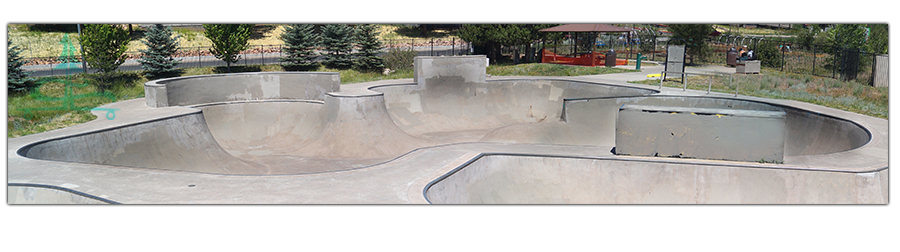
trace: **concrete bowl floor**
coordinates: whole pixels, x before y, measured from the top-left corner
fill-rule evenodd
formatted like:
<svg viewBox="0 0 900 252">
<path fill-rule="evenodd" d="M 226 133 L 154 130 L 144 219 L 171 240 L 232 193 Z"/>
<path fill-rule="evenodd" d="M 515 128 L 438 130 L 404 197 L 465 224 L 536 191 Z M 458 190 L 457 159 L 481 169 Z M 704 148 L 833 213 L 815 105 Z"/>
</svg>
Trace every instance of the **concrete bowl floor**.
<svg viewBox="0 0 900 252">
<path fill-rule="evenodd" d="M 510 203 L 528 204 L 809 203 L 844 203 L 883 204 L 887 202 L 887 121 L 805 103 L 642 86 L 600 76 L 557 78 L 511 77 L 475 81 L 450 76 L 423 80 L 394 80 L 340 86 L 339 91 L 322 92 L 308 97 L 214 100 L 179 106 L 149 107 L 150 100 L 136 99 L 103 106 L 118 109 L 115 121 L 101 116 L 91 123 L 9 140 L 9 203 L 129 203 L 298 204 L 302 203 L 347 204 L 443 203 L 447 204 Z M 617 111 L 626 104 L 785 112 L 784 164 L 682 158 L 623 156 L 614 154 Z M 835 182 L 828 187 L 816 182 L 824 179 Z"/>
</svg>

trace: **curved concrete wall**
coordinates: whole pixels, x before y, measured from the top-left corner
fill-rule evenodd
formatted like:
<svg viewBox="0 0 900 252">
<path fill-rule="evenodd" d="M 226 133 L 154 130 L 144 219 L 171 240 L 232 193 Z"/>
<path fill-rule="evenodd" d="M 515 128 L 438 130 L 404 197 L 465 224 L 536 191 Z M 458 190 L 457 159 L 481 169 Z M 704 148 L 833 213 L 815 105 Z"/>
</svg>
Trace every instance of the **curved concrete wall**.
<svg viewBox="0 0 900 252">
<path fill-rule="evenodd" d="M 784 152 L 785 156 L 792 155 L 826 154 L 849 150 L 862 146 L 868 142 L 870 137 L 865 129 L 849 121 L 818 114 L 794 108 L 774 105 L 758 102 L 727 98 L 676 96 L 649 96 L 645 97 L 633 97 L 572 100 L 566 103 L 565 115 L 569 127 L 578 132 L 583 133 L 580 144 L 585 144 L 605 146 L 615 146 L 615 136 L 616 120 L 620 106 L 627 104 L 708 108 L 720 108 L 750 110 L 773 111 L 784 110 L 786 114 L 785 120 L 786 128 Z"/>
<path fill-rule="evenodd" d="M 559 121 L 563 108 L 564 99 L 584 97 L 635 96 L 653 94 L 654 90 L 562 80 L 505 80 L 482 83 L 462 82 L 442 82 L 432 83 L 428 86 L 418 85 L 390 86 L 373 88 L 373 90 L 384 93 L 387 108 L 392 118 L 401 129 L 413 135 L 437 132 L 489 129 L 514 124 Z"/>
<path fill-rule="evenodd" d="M 207 118 L 212 135 L 228 149 L 247 152 L 254 150 L 264 150 L 286 155 L 335 159 L 389 159 L 431 143 L 404 133 L 392 122 L 386 111 L 383 95 L 375 95 L 346 97 L 330 94 L 326 98 L 324 104 L 308 102 L 236 102 L 199 107 Z"/>
<path fill-rule="evenodd" d="M 7 186 L 8 198 L 8 204 L 109 204 L 111 203 L 88 197 L 67 191 L 43 187 L 29 186 Z"/>
<path fill-rule="evenodd" d="M 224 174 L 266 174 L 266 169 L 261 165 L 241 160 L 230 155 L 218 144 L 210 133 L 203 115 L 199 112 L 114 128 L 35 143 L 19 150 L 20 155 L 30 158 L 81 163 L 109 165 Z"/>
<path fill-rule="evenodd" d="M 425 191 L 426 198 L 433 204 L 886 204 L 888 200 L 888 169 L 869 173 L 853 173 L 775 169 L 650 162 L 625 161 L 611 159 L 486 155 L 433 183 Z"/>
<path fill-rule="evenodd" d="M 218 102 L 248 100 L 279 99 L 324 100 L 326 92 L 335 92 L 340 91 L 340 78 L 338 73 L 324 72 L 265 72 L 261 73 L 246 73 L 207 75 L 171 78 L 152 81 L 145 83 L 145 94 L 147 105 L 151 107 L 184 106 Z"/>
<path fill-rule="evenodd" d="M 219 144 L 232 153 L 238 155 L 247 154 L 264 145 L 268 151 L 283 152 L 296 148 L 296 141 L 303 141 L 318 137 L 322 129 L 319 115 L 324 105 L 320 102 L 294 101 L 249 101 L 247 102 L 231 102 L 211 104 L 195 107 L 202 110 L 205 119 L 212 135 Z"/>
</svg>

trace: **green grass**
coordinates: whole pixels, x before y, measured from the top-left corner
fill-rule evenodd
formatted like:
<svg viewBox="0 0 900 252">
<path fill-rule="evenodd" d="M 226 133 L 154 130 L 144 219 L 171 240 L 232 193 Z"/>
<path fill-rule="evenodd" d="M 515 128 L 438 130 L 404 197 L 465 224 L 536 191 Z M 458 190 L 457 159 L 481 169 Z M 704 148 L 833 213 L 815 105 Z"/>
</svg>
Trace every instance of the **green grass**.
<svg viewBox="0 0 900 252">
<path fill-rule="evenodd" d="M 759 97 L 800 101 L 881 118 L 888 119 L 888 106 L 889 96 L 887 87 L 876 88 L 854 81 L 843 81 L 835 79 L 788 73 L 763 69 L 762 75 L 734 75 L 733 84 L 728 77 L 712 77 L 712 92 L 734 93 L 737 85 L 739 94 Z M 701 90 L 708 90 L 710 81 L 708 76 L 691 76 L 686 79 L 688 89 Z M 679 88 L 683 86 L 680 79 L 670 79 L 663 83 L 664 86 Z M 658 86 L 660 80 L 656 79 L 631 82 Z"/>
<path fill-rule="evenodd" d="M 109 95 L 99 95 L 89 96 L 93 94 L 108 94 L 98 92 L 98 79 L 92 75 L 74 75 L 66 78 L 77 85 L 71 89 L 71 95 L 89 95 L 81 98 L 73 99 L 72 106 L 86 109 L 69 109 L 63 101 L 53 101 L 65 97 L 66 85 L 57 80 L 67 77 L 41 77 L 36 79 L 40 81 L 48 81 L 28 94 L 10 94 L 8 102 L 8 126 L 7 136 L 11 138 L 62 128 L 86 122 L 97 118 L 88 109 L 116 101 L 144 97 L 143 83 L 148 80 L 137 73 L 122 73 L 104 84 L 112 87 L 106 91 Z"/>
</svg>

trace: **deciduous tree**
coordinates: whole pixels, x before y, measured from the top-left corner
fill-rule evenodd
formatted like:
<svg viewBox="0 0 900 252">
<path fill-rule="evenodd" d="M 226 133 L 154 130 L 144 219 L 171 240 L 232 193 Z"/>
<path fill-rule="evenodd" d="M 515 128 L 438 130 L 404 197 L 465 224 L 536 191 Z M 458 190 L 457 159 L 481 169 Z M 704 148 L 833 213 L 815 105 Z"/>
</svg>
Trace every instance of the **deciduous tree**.
<svg viewBox="0 0 900 252">
<path fill-rule="evenodd" d="M 124 63 L 127 57 L 125 54 L 129 40 L 128 31 L 111 24 L 86 24 L 79 39 L 84 50 L 83 55 L 86 61 L 90 66 L 99 70 L 104 76 L 117 70 L 120 65 Z"/>
<path fill-rule="evenodd" d="M 488 58 L 495 62 L 500 56 L 500 46 L 511 46 L 524 45 L 529 46 L 534 41 L 541 38 L 544 35 L 538 30 L 555 26 L 554 24 L 465 24 L 459 31 L 460 38 L 475 45 L 485 47 Z"/>
<path fill-rule="evenodd" d="M 701 59 L 705 58 L 708 54 L 708 48 L 706 44 L 706 40 L 711 33 L 715 31 L 711 24 L 668 24 L 668 30 L 673 33 L 672 38 L 683 39 L 687 53 Z M 679 41 L 673 41 L 672 44 L 677 44 L 682 43 Z"/>
<path fill-rule="evenodd" d="M 240 52 L 248 48 L 250 36 L 252 32 L 253 24 L 202 24 L 205 30 L 204 35 L 213 42 L 213 46 L 209 51 L 217 58 L 226 62 L 227 69 L 230 73 L 230 64 L 237 63 L 240 58 Z"/>
</svg>

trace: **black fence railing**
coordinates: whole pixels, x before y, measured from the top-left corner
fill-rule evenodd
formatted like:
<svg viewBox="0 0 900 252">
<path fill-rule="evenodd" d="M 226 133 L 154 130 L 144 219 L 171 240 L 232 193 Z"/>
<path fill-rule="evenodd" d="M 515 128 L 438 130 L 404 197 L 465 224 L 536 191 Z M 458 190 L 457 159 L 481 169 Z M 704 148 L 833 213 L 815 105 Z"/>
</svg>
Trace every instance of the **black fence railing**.
<svg viewBox="0 0 900 252">
<path fill-rule="evenodd" d="M 382 53 L 391 48 L 406 48 L 416 51 L 418 56 L 440 56 L 463 55 L 471 54 L 472 48 L 470 43 L 454 38 L 448 39 L 391 39 L 382 41 L 383 46 Z M 281 64 L 280 58 L 285 56 L 283 52 L 284 44 L 276 45 L 253 45 L 246 50 L 241 52 L 238 62 L 231 65 L 260 65 Z M 181 47 L 174 57 L 180 61 L 178 68 L 211 67 L 226 66 L 225 62 L 216 58 L 209 51 L 210 47 Z M 60 63 L 57 57 L 42 57 L 40 58 L 23 58 L 27 62 L 23 69 L 35 76 L 43 76 L 64 75 L 73 72 L 59 69 Z M 138 51 L 129 51 L 127 60 L 119 67 L 119 71 L 142 71 L 141 67 L 138 61 L 142 54 Z M 88 68 L 88 73 L 96 73 L 95 69 Z M 76 59 L 81 59 L 79 54 Z M 81 66 L 80 62 L 76 65 Z M 320 55 L 324 53 L 319 51 Z"/>
<path fill-rule="evenodd" d="M 873 86 L 875 73 L 878 69 L 874 61 L 878 55 L 860 50 L 829 45 L 811 44 L 800 44 L 790 41 L 762 38 L 743 38 L 737 37 L 732 39 L 711 39 L 707 41 L 711 53 L 702 60 L 702 64 L 725 64 L 728 51 L 731 47 L 740 48 L 746 45 L 758 55 L 763 67 L 786 72 L 839 79 L 847 81 L 856 80 Z"/>
</svg>

